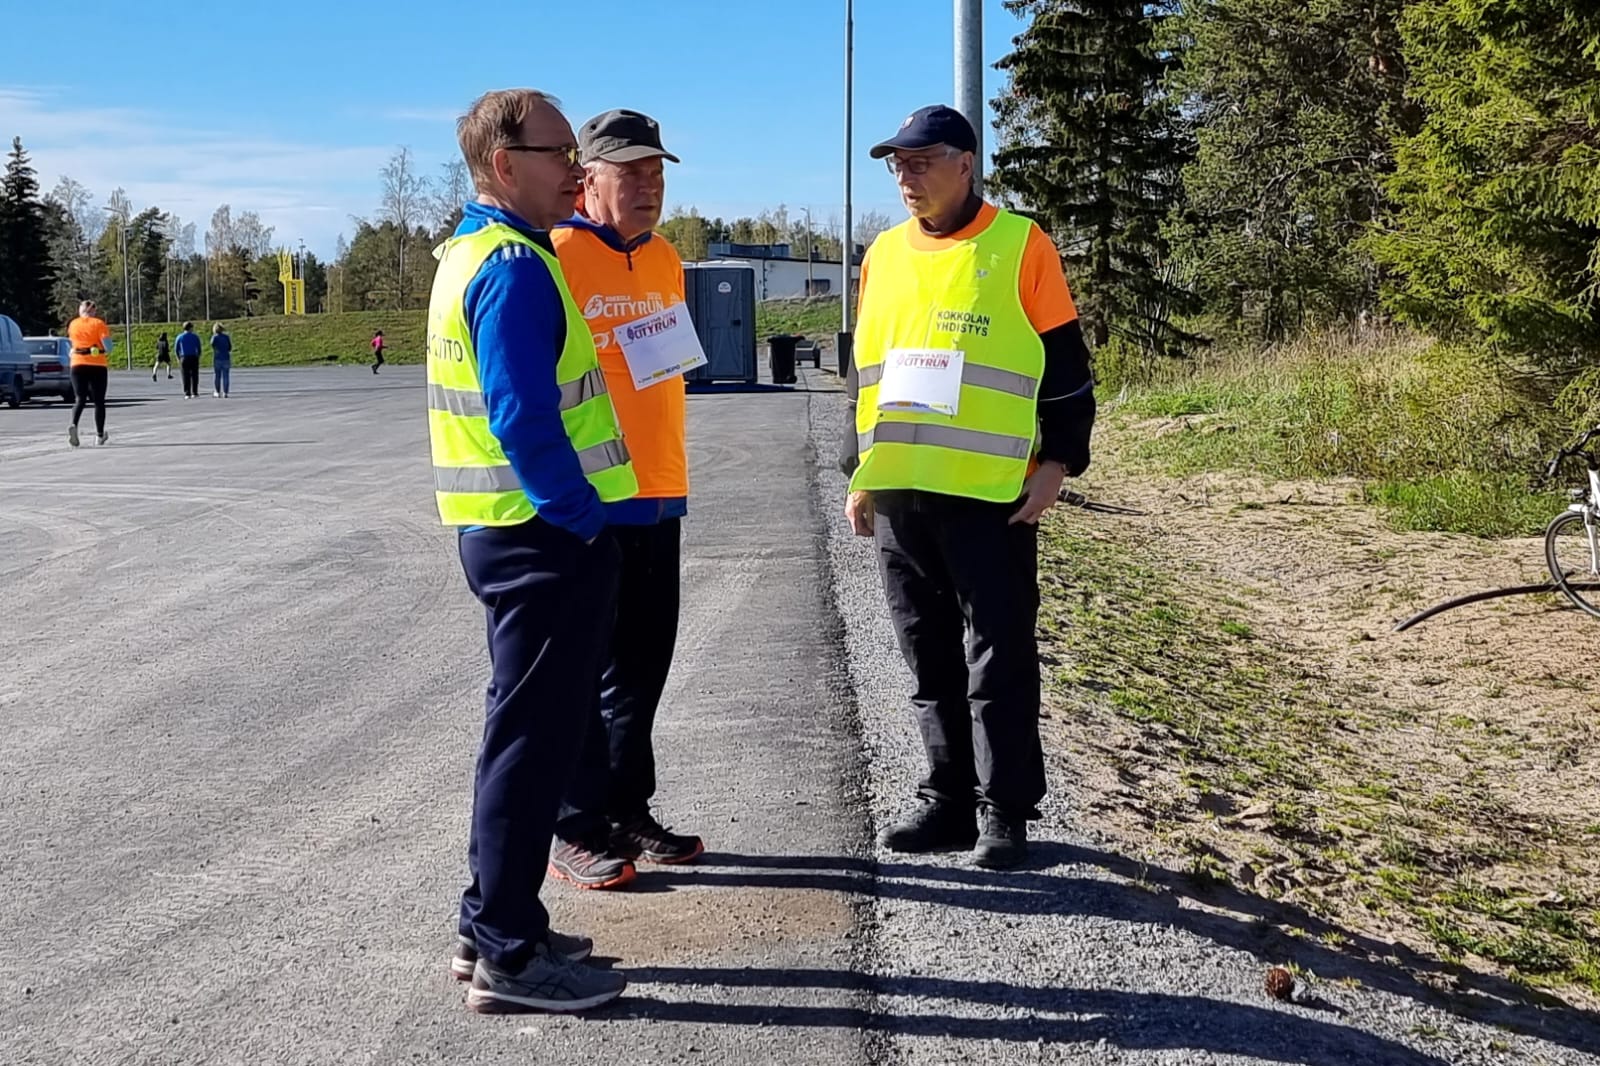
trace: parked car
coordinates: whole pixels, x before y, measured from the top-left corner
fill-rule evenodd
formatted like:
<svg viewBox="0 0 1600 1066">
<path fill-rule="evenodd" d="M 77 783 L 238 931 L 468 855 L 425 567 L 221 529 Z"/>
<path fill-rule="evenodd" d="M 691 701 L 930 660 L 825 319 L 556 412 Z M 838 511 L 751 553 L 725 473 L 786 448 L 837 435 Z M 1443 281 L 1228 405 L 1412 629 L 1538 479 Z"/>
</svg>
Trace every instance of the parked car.
<svg viewBox="0 0 1600 1066">
<path fill-rule="evenodd" d="M 0 394 L 8 406 L 15 408 L 25 399 L 34 382 L 33 363 L 24 345 L 21 330 L 11 318 L 0 314 Z"/>
<path fill-rule="evenodd" d="M 70 375 L 70 340 L 65 337 L 47 336 L 24 338 L 23 343 L 33 362 L 34 382 L 28 391 L 29 398 L 44 396 L 56 398 L 71 404 L 75 398 Z"/>
</svg>

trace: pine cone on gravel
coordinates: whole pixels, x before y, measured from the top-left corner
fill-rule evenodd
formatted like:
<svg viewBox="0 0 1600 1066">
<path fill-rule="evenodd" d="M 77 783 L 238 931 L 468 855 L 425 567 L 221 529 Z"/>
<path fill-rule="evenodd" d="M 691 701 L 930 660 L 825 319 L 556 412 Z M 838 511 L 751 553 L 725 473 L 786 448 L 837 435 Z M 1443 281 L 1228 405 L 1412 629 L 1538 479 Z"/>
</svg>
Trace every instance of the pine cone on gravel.
<svg viewBox="0 0 1600 1066">
<path fill-rule="evenodd" d="M 1288 1001 L 1292 999 L 1295 986 L 1295 980 L 1293 974 L 1286 968 L 1282 966 L 1274 966 L 1268 969 L 1265 979 L 1265 991 L 1270 997 L 1282 1001 Z"/>
</svg>

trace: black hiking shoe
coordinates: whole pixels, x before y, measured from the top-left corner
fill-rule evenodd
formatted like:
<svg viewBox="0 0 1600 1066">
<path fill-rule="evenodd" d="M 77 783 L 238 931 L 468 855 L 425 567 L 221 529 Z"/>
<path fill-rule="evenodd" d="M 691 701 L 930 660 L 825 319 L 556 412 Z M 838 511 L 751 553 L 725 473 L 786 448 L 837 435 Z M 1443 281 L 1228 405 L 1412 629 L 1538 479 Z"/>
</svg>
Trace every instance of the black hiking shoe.
<svg viewBox="0 0 1600 1066">
<path fill-rule="evenodd" d="M 611 830 L 610 849 L 613 854 L 640 861 L 658 864 L 685 864 L 693 861 L 704 852 L 704 843 L 700 837 L 673 833 L 649 814 L 645 813 L 614 825 Z"/>
<path fill-rule="evenodd" d="M 970 850 L 978 837 L 973 808 L 961 805 L 923 799 L 917 808 L 900 821 L 884 829 L 879 836 L 879 844 L 890 851 L 904 853 L 922 853 Z"/>
<path fill-rule="evenodd" d="M 600 836 L 597 840 L 570 843 L 557 839 L 550 860 L 548 869 L 551 875 L 583 889 L 614 889 L 623 887 L 634 879 L 636 871 L 631 861 L 612 852 L 604 837 Z"/>
<path fill-rule="evenodd" d="M 986 869 L 1001 870 L 1012 869 L 1022 864 L 1027 854 L 1026 819 L 1007 816 L 992 808 L 984 808 L 980 817 L 982 829 L 973 852 L 975 864 Z"/>
</svg>

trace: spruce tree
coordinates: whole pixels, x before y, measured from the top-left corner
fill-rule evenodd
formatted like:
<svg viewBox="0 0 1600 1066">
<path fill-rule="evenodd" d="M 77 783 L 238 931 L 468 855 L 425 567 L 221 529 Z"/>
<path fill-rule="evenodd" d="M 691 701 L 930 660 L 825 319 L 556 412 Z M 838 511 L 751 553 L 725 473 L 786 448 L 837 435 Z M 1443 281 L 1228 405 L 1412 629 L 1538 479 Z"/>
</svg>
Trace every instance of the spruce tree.
<svg viewBox="0 0 1600 1066">
<path fill-rule="evenodd" d="M 36 177 L 20 138 L 15 137 L 0 187 L 0 312 L 12 316 L 25 332 L 44 332 L 52 323 L 51 304 L 53 281 L 45 216 Z"/>
<path fill-rule="evenodd" d="M 1009 75 L 1007 88 L 995 102 L 1001 135 L 989 186 L 1032 217 L 1053 237 L 1062 253 L 1086 329 L 1096 348 L 1117 336 L 1144 352 L 1171 353 L 1191 339 L 1173 321 L 1190 301 L 1174 280 L 1161 226 L 1178 198 L 1178 173 L 1191 154 L 1188 141 L 1162 83 L 1177 63 L 1176 53 L 1156 47 L 1157 33 L 1177 5 L 1131 0 L 1006 0 L 1006 9 L 1031 21 L 998 67 Z"/>
<path fill-rule="evenodd" d="M 1174 222 L 1169 234 L 1205 305 L 1207 329 L 1273 342 L 1303 327 L 1352 320 L 1377 306 L 1378 271 L 1360 241 L 1387 208 L 1382 181 L 1393 168 L 1392 141 L 1417 123 L 1415 109 L 1406 102 L 1396 19 L 1406 0 L 1208 0 L 1189 4 L 1170 29 L 1185 46 L 1185 62 L 1171 84 L 1196 132 L 1197 157 L 1184 171 L 1185 210 Z"/>
<path fill-rule="evenodd" d="M 1600 110 L 1600 11 L 1591 0 L 1536 0 L 1483 4 L 1444 0 L 1413 0 L 1402 25 L 1406 58 L 1413 68 L 1414 93 L 1428 113 L 1420 131 L 1399 147 L 1397 171 L 1388 187 L 1398 209 L 1394 224 L 1371 242 L 1380 258 L 1396 275 L 1387 293 L 1390 306 L 1405 320 L 1439 331 L 1462 330 L 1560 371 L 1600 360 Z"/>
</svg>

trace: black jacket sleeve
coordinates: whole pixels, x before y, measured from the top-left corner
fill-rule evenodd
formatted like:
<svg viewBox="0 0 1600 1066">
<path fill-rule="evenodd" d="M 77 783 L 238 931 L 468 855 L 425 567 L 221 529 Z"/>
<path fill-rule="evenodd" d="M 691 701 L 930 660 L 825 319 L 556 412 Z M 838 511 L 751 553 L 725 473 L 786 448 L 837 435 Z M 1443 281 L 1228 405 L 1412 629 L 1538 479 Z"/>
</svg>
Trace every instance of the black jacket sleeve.
<svg viewBox="0 0 1600 1066">
<path fill-rule="evenodd" d="M 852 475 L 859 464 L 858 439 L 856 429 L 856 410 L 859 387 L 856 366 L 852 357 L 848 363 L 845 380 L 845 392 L 847 400 L 844 425 L 840 442 L 839 468 L 847 477 Z"/>
<path fill-rule="evenodd" d="M 1041 443 L 1038 458 L 1062 463 L 1070 476 L 1080 476 L 1090 464 L 1090 438 L 1096 411 L 1089 352 L 1077 319 L 1040 335 L 1045 347 L 1045 367 L 1040 386 L 1038 412 Z M 839 468 L 849 477 L 859 463 L 855 416 L 859 385 L 853 358 L 847 369 L 845 384 L 847 412 L 840 442 Z"/>
<path fill-rule="evenodd" d="M 1096 413 L 1090 357 L 1079 321 L 1075 320 L 1041 334 L 1045 349 L 1045 367 L 1039 394 L 1040 459 L 1061 462 L 1069 476 L 1080 476 L 1090 464 L 1090 437 Z"/>
</svg>

